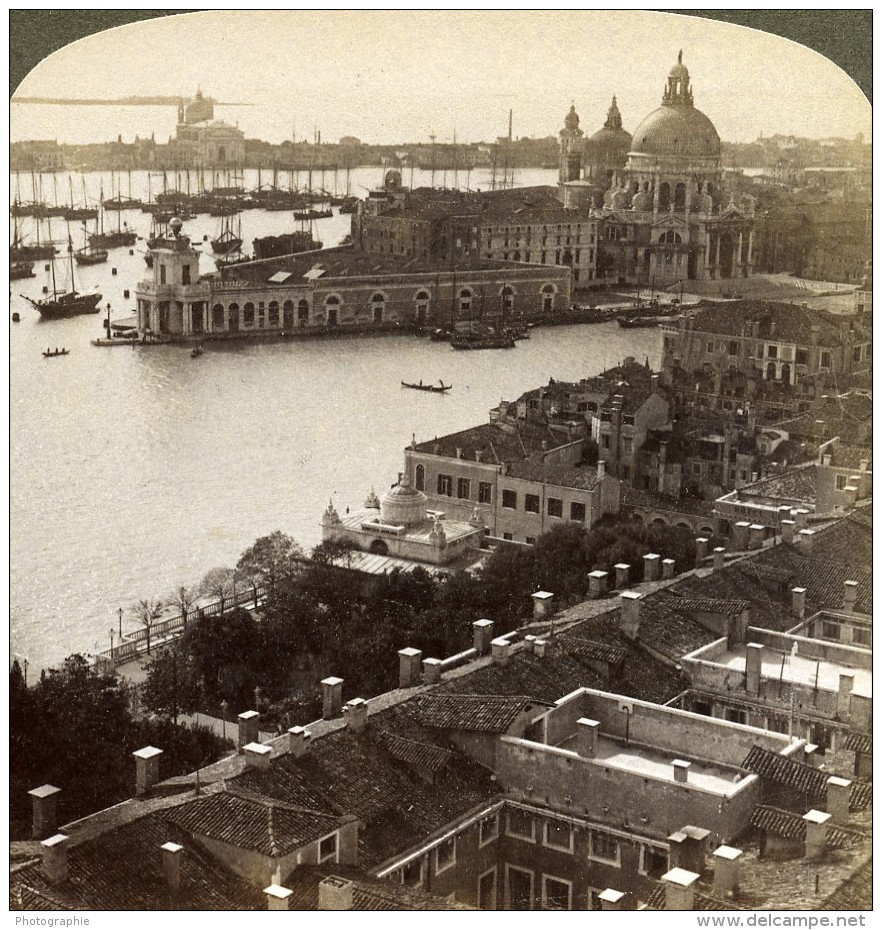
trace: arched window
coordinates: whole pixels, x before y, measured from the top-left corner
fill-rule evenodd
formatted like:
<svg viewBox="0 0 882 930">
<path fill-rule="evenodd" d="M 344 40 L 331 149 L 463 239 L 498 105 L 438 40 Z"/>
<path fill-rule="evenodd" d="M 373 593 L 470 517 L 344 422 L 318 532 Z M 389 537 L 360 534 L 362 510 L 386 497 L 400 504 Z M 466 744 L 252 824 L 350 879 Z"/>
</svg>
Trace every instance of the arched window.
<svg viewBox="0 0 882 930">
<path fill-rule="evenodd" d="M 271 301 L 268 306 L 268 326 L 278 327 L 279 323 L 279 304 L 275 301 Z"/>
<path fill-rule="evenodd" d="M 659 187 L 658 200 L 658 209 L 661 211 L 666 211 L 670 209 L 671 201 L 671 188 L 669 182 L 662 182 Z"/>
<path fill-rule="evenodd" d="M 301 326 L 305 326 L 309 319 L 309 302 L 305 299 L 300 299 L 298 303 L 298 321 Z"/>
<path fill-rule="evenodd" d="M 686 198 L 686 185 L 682 182 L 678 182 L 675 187 L 674 194 L 674 209 L 677 211 L 681 211 L 685 210 Z"/>
<path fill-rule="evenodd" d="M 430 297 L 429 293 L 423 289 L 417 292 L 415 299 L 415 314 L 417 323 L 420 324 L 424 323 L 428 316 Z"/>
<path fill-rule="evenodd" d="M 222 330 L 224 326 L 224 309 L 222 305 L 217 304 L 212 307 L 212 330 Z"/>
<path fill-rule="evenodd" d="M 383 294 L 378 292 L 373 295 L 371 299 L 371 313 L 373 322 L 378 324 L 383 323 L 386 298 Z"/>
<path fill-rule="evenodd" d="M 767 366 L 766 373 L 766 379 L 770 381 L 776 380 L 776 367 L 774 362 L 769 362 Z"/>
<path fill-rule="evenodd" d="M 335 326 L 338 322 L 338 316 L 340 304 L 340 299 L 335 295 L 331 295 L 325 299 L 326 319 L 327 326 Z"/>
<path fill-rule="evenodd" d="M 509 285 L 505 285 L 502 289 L 500 295 L 501 296 L 502 308 L 504 312 L 508 312 L 512 310 L 514 306 L 514 289 Z"/>
<path fill-rule="evenodd" d="M 682 243 L 682 238 L 679 233 L 678 233 L 673 230 L 668 230 L 659 237 L 659 242 L 669 244 L 678 244 Z"/>
<path fill-rule="evenodd" d="M 789 385 L 791 382 L 791 371 L 789 363 L 783 363 L 781 367 L 781 381 L 784 383 Z"/>
<path fill-rule="evenodd" d="M 419 491 L 424 491 L 425 487 L 425 467 L 421 464 L 417 464 L 415 471 L 415 488 Z"/>
<path fill-rule="evenodd" d="M 253 326 L 255 318 L 255 308 L 253 302 L 247 302 L 243 308 L 243 326 Z"/>
<path fill-rule="evenodd" d="M 287 331 L 293 328 L 294 324 L 294 308 L 293 301 L 288 300 L 283 303 L 283 328 Z"/>
<path fill-rule="evenodd" d="M 460 310 L 463 315 L 471 311 L 472 301 L 472 292 L 468 288 L 464 288 L 459 292 Z"/>
<path fill-rule="evenodd" d="M 548 283 L 543 286 L 541 291 L 542 297 L 543 310 L 549 312 L 553 310 L 554 302 L 554 298 L 556 291 L 554 284 Z"/>
</svg>

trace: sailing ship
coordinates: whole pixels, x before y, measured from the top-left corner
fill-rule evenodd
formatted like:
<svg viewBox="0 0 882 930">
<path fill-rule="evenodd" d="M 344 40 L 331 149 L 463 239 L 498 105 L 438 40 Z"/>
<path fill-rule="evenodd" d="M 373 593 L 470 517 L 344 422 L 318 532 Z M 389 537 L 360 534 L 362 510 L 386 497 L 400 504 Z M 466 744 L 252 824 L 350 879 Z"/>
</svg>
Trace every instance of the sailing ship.
<svg viewBox="0 0 882 930">
<path fill-rule="evenodd" d="M 74 251 L 72 241 L 68 238 L 68 249 L 70 284 L 70 291 L 58 290 L 55 271 L 55 260 L 51 264 L 52 296 L 38 300 L 22 295 L 29 303 L 37 309 L 43 318 L 55 319 L 100 312 L 98 305 L 103 297 L 100 293 L 86 294 L 79 293 L 75 289 L 74 260 Z"/>
<path fill-rule="evenodd" d="M 83 201 L 84 205 L 80 207 L 75 206 L 74 202 L 72 186 L 72 180 L 69 176 L 70 200 L 70 207 L 63 207 L 63 216 L 67 221 L 97 219 L 98 215 L 97 208 L 87 206 L 85 186 L 85 180 L 83 177 Z"/>
<path fill-rule="evenodd" d="M 239 252 L 243 243 L 241 236 L 241 217 L 238 217 L 238 222 L 235 232 L 231 217 L 224 217 L 221 226 L 221 231 L 218 237 L 211 240 L 211 246 L 214 253 L 221 255 L 231 255 L 232 253 Z"/>
<path fill-rule="evenodd" d="M 13 237 L 10 247 L 10 262 L 31 262 L 41 260 L 50 259 L 57 253 L 57 249 L 51 244 L 41 244 L 39 240 L 39 223 L 36 224 L 36 230 L 37 240 L 35 244 L 25 244 L 20 234 L 17 221 L 17 217 L 13 212 Z"/>
<path fill-rule="evenodd" d="M 104 227 L 105 202 L 102 187 L 99 214 L 99 231 L 89 235 L 89 243 L 95 248 L 110 248 L 133 245 L 137 239 L 136 233 L 120 226 L 119 212 L 117 215 L 117 231 L 105 232 Z"/>
</svg>

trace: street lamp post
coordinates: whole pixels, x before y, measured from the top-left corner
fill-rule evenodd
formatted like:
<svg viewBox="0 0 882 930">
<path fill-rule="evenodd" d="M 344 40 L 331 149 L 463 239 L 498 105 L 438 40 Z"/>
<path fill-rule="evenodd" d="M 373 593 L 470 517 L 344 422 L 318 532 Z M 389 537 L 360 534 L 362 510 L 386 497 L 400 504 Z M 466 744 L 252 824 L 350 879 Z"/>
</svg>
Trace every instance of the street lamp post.
<svg viewBox="0 0 882 930">
<path fill-rule="evenodd" d="M 118 610 L 119 626 L 118 630 L 120 641 L 122 638 L 122 628 L 123 609 L 120 607 Z"/>
<path fill-rule="evenodd" d="M 112 626 L 109 631 L 110 637 L 110 656 L 112 662 L 114 658 L 114 636 L 115 632 Z"/>
<path fill-rule="evenodd" d="M 228 702 L 226 700 L 222 700 L 220 705 L 222 712 L 222 736 L 224 740 L 226 737 L 225 727 L 226 723 L 226 714 L 228 706 Z"/>
</svg>

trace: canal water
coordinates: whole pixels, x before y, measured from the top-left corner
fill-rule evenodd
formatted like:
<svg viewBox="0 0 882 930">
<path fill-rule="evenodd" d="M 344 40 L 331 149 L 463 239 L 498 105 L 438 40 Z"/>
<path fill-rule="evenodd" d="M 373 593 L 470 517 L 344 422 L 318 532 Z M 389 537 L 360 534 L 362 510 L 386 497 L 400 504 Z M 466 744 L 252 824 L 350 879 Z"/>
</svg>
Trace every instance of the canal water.
<svg viewBox="0 0 882 930">
<path fill-rule="evenodd" d="M 20 323 L 10 323 L 11 405 L 10 467 L 11 547 L 10 633 L 12 653 L 27 657 L 32 670 L 57 662 L 69 654 L 106 648 L 120 607 L 127 611 L 137 598 L 165 595 L 181 584 L 195 583 L 214 566 L 231 565 L 254 539 L 279 528 L 308 548 L 320 541 L 320 516 L 330 498 L 338 509 L 360 506 L 372 487 L 381 492 L 395 481 L 412 434 L 420 441 L 486 421 L 491 407 L 545 381 L 590 376 L 630 355 L 658 366 L 661 336 L 657 330 L 623 330 L 613 324 L 539 329 L 512 351 L 456 352 L 445 344 L 407 336 L 207 346 L 203 357 L 191 359 L 188 348 L 171 346 L 96 348 L 89 341 L 102 334 L 101 315 L 46 322 L 20 295 L 39 296 L 46 277 L 39 262 L 37 278 L 12 283 L 11 310 L 21 313 Z M 108 264 L 82 270 L 82 288 L 99 287 L 115 316 L 133 312 L 135 282 L 147 275 L 141 240 L 131 256 L 128 249 L 113 250 Z M 317 237 L 332 245 L 348 230 L 348 216 L 320 222 Z M 429 395 L 400 388 L 400 380 L 453 383 L 449 395 Z M 286 215 L 243 213 L 251 235 L 275 228 Z M 216 221 L 204 216 L 186 226 L 196 240 L 211 232 Z M 132 210 L 122 217 L 144 236 L 150 219 Z M 41 351 L 56 346 L 70 349 L 66 357 L 44 359 Z M 123 629 L 134 629 L 134 622 L 124 616 Z"/>
</svg>

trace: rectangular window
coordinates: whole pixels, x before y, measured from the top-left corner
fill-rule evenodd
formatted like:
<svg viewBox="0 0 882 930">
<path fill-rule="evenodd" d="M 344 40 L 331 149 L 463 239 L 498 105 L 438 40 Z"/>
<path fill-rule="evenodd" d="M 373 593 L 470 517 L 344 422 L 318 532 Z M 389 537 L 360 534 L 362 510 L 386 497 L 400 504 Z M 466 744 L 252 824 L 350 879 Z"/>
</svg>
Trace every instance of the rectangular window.
<svg viewBox="0 0 882 930">
<path fill-rule="evenodd" d="M 435 850 L 435 873 L 439 874 L 455 864 L 456 860 L 456 837 L 451 837 L 437 846 Z"/>
<path fill-rule="evenodd" d="M 853 362 L 859 362 L 861 359 L 861 346 L 855 346 L 852 352 L 852 356 Z"/>
<path fill-rule="evenodd" d="M 770 359 L 778 359 L 778 347 L 775 345 L 767 345 L 767 357 Z"/>
<path fill-rule="evenodd" d="M 437 492 L 439 496 L 452 496 L 452 477 L 448 475 L 440 474 L 439 473 L 437 481 Z"/>
<path fill-rule="evenodd" d="M 622 440 L 623 444 L 623 452 L 627 453 L 631 453 L 633 449 L 633 441 L 632 437 L 625 436 Z"/>
<path fill-rule="evenodd" d="M 606 449 L 610 449 L 610 437 L 608 434 L 604 434 L 601 438 L 601 444 L 602 448 Z"/>
<path fill-rule="evenodd" d="M 546 821 L 544 831 L 544 845 L 555 849 L 564 851 L 569 853 L 573 852 L 573 832 L 571 824 L 559 821 Z"/>
<path fill-rule="evenodd" d="M 499 813 L 498 811 L 482 819 L 479 823 L 479 846 L 484 846 L 498 838 L 499 832 Z"/>
<path fill-rule="evenodd" d="M 524 506 L 525 511 L 533 513 L 540 513 L 540 500 L 538 495 L 532 494 L 526 494 Z"/>
<path fill-rule="evenodd" d="M 836 622 L 825 621 L 822 625 L 822 638 L 833 640 L 840 640 L 839 631 L 840 627 Z"/>
<path fill-rule="evenodd" d="M 401 876 L 402 884 L 412 887 L 418 887 L 423 883 L 424 877 L 424 857 L 410 861 L 401 871 Z"/>
<path fill-rule="evenodd" d="M 555 498 L 549 498 L 547 503 L 548 505 L 548 514 L 549 516 L 562 518 L 563 512 L 562 500 Z"/>
<path fill-rule="evenodd" d="M 841 475 L 836 475 L 836 490 L 844 490 L 848 483 L 848 477 L 840 474 Z"/>
<path fill-rule="evenodd" d="M 607 834 L 601 833 L 592 833 L 590 841 L 590 858 L 616 865 L 620 865 L 620 847 L 618 839 Z"/>
<path fill-rule="evenodd" d="M 533 910 L 533 871 L 522 869 L 506 864 L 506 898 L 505 905 L 507 910 Z"/>
<path fill-rule="evenodd" d="M 507 541 L 513 541 L 513 534 L 510 532 L 504 532 L 503 535 L 503 539 Z"/>
<path fill-rule="evenodd" d="M 808 365 L 809 354 L 808 350 L 803 348 L 797 348 L 795 355 L 795 360 L 798 365 Z"/>
<path fill-rule="evenodd" d="M 470 480 L 465 478 L 459 478 L 457 482 L 457 495 L 459 499 L 470 499 Z"/>
<path fill-rule="evenodd" d="M 525 539 L 526 544 L 531 545 L 535 545 L 536 541 L 536 537 L 530 536 L 526 536 Z"/>
<path fill-rule="evenodd" d="M 253 304 L 245 304 L 243 311 L 243 323 L 246 325 L 253 325 L 255 317 Z"/>
<path fill-rule="evenodd" d="M 578 502 L 571 502 L 570 509 L 570 519 L 574 521 L 582 522 L 584 523 L 586 516 L 586 507 L 584 503 Z"/>
<path fill-rule="evenodd" d="M 337 857 L 338 840 L 338 836 L 336 833 L 319 841 L 319 862 L 336 861 Z"/>
<path fill-rule="evenodd" d="M 504 489 L 502 492 L 502 504 L 503 508 L 512 509 L 516 509 L 517 505 L 517 494 L 514 490 Z"/>
<path fill-rule="evenodd" d="M 870 647 L 871 645 L 871 630 L 867 628 L 861 628 L 855 627 L 852 631 L 852 641 L 854 645 Z"/>
<path fill-rule="evenodd" d="M 706 346 L 706 353 L 709 354 L 713 354 L 714 346 L 714 345 L 713 341 L 707 341 Z"/>
<path fill-rule="evenodd" d="M 729 341 L 729 356 L 737 356 L 739 353 L 739 343 L 736 341 Z"/>
<path fill-rule="evenodd" d="M 831 368 L 831 353 L 828 351 L 822 351 L 820 355 L 820 368 Z"/>
<path fill-rule="evenodd" d="M 484 910 L 496 910 L 496 881 L 497 871 L 495 866 L 479 876 L 478 885 L 478 908 Z"/>
<path fill-rule="evenodd" d="M 572 909 L 572 883 L 566 880 L 546 875 L 542 875 L 542 910 L 568 911 Z"/>
<path fill-rule="evenodd" d="M 626 414 L 623 418 L 623 424 L 627 426 L 634 426 L 635 422 L 635 418 L 633 414 Z"/>
<path fill-rule="evenodd" d="M 161 262 L 159 267 L 160 273 L 160 284 L 162 285 L 166 284 L 167 275 L 166 270 L 166 266 Z"/>
<path fill-rule="evenodd" d="M 663 874 L 668 871 L 668 856 L 666 851 L 652 846 L 641 846 L 641 858 L 639 870 L 641 874 L 648 875 L 656 879 L 660 879 Z"/>
<path fill-rule="evenodd" d="M 182 285 L 188 285 L 191 283 L 190 272 L 190 265 L 185 263 L 182 267 Z"/>
<path fill-rule="evenodd" d="M 517 808 L 511 808 L 507 810 L 506 831 L 506 835 L 512 837 L 524 840 L 530 842 L 535 842 L 535 822 L 533 816 L 529 813 Z"/>
<path fill-rule="evenodd" d="M 730 722 L 741 724 L 747 724 L 747 715 L 746 711 L 735 708 L 726 708 L 724 712 L 724 719 Z"/>
<path fill-rule="evenodd" d="M 479 482 L 478 501 L 481 503 L 492 503 L 492 483 L 488 482 Z"/>
</svg>

